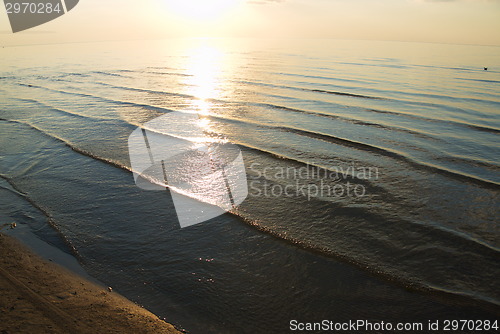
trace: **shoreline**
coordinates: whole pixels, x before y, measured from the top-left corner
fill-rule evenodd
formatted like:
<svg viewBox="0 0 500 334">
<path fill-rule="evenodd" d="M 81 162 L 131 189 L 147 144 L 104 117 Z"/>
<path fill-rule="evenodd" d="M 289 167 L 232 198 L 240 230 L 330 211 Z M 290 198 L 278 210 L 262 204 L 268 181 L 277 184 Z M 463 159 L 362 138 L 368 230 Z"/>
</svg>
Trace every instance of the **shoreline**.
<svg viewBox="0 0 500 334">
<path fill-rule="evenodd" d="M 63 267 L 40 257 L 14 237 L 0 233 L 0 332 L 5 333 L 94 333 L 98 332 L 115 333 L 181 333 L 170 324 L 158 318 L 157 316 L 120 295 L 83 277 L 78 275 Z"/>
</svg>

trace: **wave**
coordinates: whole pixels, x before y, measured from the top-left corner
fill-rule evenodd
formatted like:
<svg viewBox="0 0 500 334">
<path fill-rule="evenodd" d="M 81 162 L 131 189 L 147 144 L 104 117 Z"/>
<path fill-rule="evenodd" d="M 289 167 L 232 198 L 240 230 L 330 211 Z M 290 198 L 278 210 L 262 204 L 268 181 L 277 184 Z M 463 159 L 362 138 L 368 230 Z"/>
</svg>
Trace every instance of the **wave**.
<svg viewBox="0 0 500 334">
<path fill-rule="evenodd" d="M 466 164 L 478 166 L 487 168 L 492 169 L 497 172 L 500 172 L 500 166 L 496 164 L 498 163 L 497 162 L 489 160 L 485 161 L 481 161 L 462 156 L 459 156 L 448 153 L 448 156 L 439 157 L 435 157 L 435 159 L 440 160 L 447 161 L 453 163 L 466 163 Z"/>
<path fill-rule="evenodd" d="M 308 114 L 342 120 L 355 124 L 357 124 L 385 128 L 389 130 L 406 132 L 418 136 L 434 140 L 440 140 L 437 137 L 421 132 L 405 128 L 384 125 L 379 123 L 373 123 L 334 114 L 326 114 L 320 112 L 294 108 L 267 103 L 246 103 L 249 105 L 262 106 L 276 109 Z M 369 109 L 361 108 L 367 111 L 377 113 L 395 115 L 393 116 L 404 117 L 434 123 L 441 123 L 468 128 L 485 132 L 496 133 L 500 133 L 500 129 L 493 128 L 480 125 L 464 123 L 455 121 L 444 120 L 426 117 L 410 114 L 377 109 Z"/>
<path fill-rule="evenodd" d="M 407 133 L 416 136 L 436 141 L 441 140 L 438 138 L 422 132 L 418 132 L 410 129 L 392 126 L 388 126 L 383 124 L 370 122 L 347 117 L 334 114 L 328 114 L 315 111 L 311 111 L 302 109 L 293 108 L 267 103 L 247 103 L 255 106 L 259 106 L 298 113 L 302 113 L 315 116 L 328 118 L 332 119 L 339 120 L 353 124 L 381 128 L 386 130 Z"/>
<path fill-rule="evenodd" d="M 102 71 L 93 71 L 89 73 L 104 75 L 107 76 L 120 77 L 124 78 L 125 77 L 131 78 L 129 76 L 125 76 L 120 74 L 108 72 Z"/>
<path fill-rule="evenodd" d="M 187 77 L 191 77 L 194 75 L 190 74 L 181 73 L 173 72 L 165 72 L 155 71 L 158 70 L 179 70 L 175 68 L 163 67 L 153 67 L 149 66 L 148 69 L 153 69 L 153 71 L 147 70 L 121 70 L 119 71 L 128 73 L 149 74 L 167 75 L 176 76 Z M 109 74 L 108 72 L 103 72 L 95 71 L 97 72 L 92 72 L 94 73 Z M 127 76 L 131 79 L 132 77 Z M 117 75 L 120 76 L 122 75 Z"/>
<path fill-rule="evenodd" d="M 85 73 L 73 72 L 67 72 L 69 73 L 64 73 L 57 76 L 58 77 L 64 78 L 65 77 L 75 77 L 73 76 L 80 77 L 89 77 L 90 75 Z"/>
<path fill-rule="evenodd" d="M 373 67 L 400 68 L 406 68 L 419 67 L 435 69 L 440 69 L 453 70 L 471 72 L 483 72 L 483 68 L 473 68 L 459 67 L 441 66 L 432 65 L 414 64 L 399 65 L 393 64 L 382 64 L 378 63 L 378 64 L 363 63 L 347 62 L 342 62 L 338 61 L 333 63 L 350 65 L 365 66 Z"/>
<path fill-rule="evenodd" d="M 298 112 L 315 116 L 324 117 L 343 121 L 358 125 L 362 125 L 386 129 L 392 131 L 404 132 L 421 137 L 434 140 L 438 140 L 438 138 L 428 135 L 424 133 L 404 128 L 384 125 L 382 124 L 369 122 L 343 116 L 322 113 L 314 111 L 309 111 L 281 106 L 267 103 L 253 103 L 237 101 L 229 101 L 217 99 L 205 99 L 213 103 L 230 104 L 230 105 L 237 104 L 260 106 L 289 111 Z M 146 93 L 170 95 L 193 99 L 197 99 L 195 96 L 159 91 L 150 90 L 111 85 L 106 83 L 96 82 L 96 83 L 112 87 L 118 89 L 122 89 L 145 92 Z M 404 114 L 395 113 L 399 115 L 406 115 Z"/>
<path fill-rule="evenodd" d="M 208 101 L 217 103 L 228 104 L 235 104 L 239 103 L 247 105 L 262 106 L 277 109 L 303 113 L 315 116 L 324 117 L 340 120 L 354 124 L 382 128 L 394 131 L 409 133 L 413 135 L 435 140 L 438 138 L 427 135 L 423 133 L 403 128 L 386 126 L 381 124 L 364 121 L 337 115 L 328 114 L 291 108 L 271 104 L 261 103 L 248 103 L 236 101 L 228 101 L 217 99 L 207 99 Z M 157 111 L 165 110 L 166 111 L 173 111 L 162 107 L 156 107 L 149 105 L 110 99 L 88 94 L 68 92 L 57 89 L 49 88 L 41 86 L 29 85 L 29 87 L 49 90 L 65 94 L 71 94 L 104 100 L 107 102 L 111 102 L 121 104 L 133 105 L 138 107 L 142 107 Z M 121 86 L 117 86 L 105 83 L 95 82 L 95 83 L 119 89 L 144 92 L 151 94 L 158 94 L 193 99 L 198 99 L 194 96 L 190 95 L 150 90 Z M 20 84 L 24 86 L 26 84 Z"/>
<path fill-rule="evenodd" d="M 83 262 L 83 258 L 80 255 L 78 251 L 72 244 L 69 240 L 61 231 L 58 227 L 56 221 L 52 216 L 49 211 L 40 205 L 26 193 L 21 190 L 15 183 L 12 179 L 5 175 L 0 173 L 0 177 L 8 183 L 12 189 L 14 194 L 26 201 L 34 208 L 39 211 L 42 215 L 46 217 L 48 225 L 56 232 L 58 237 L 62 240 L 64 244 L 68 249 L 71 254 L 81 263 Z M 4 119 L 0 119 L 0 121 L 5 121 Z M 37 229 L 32 232 L 37 232 Z"/>
<path fill-rule="evenodd" d="M 480 79 L 463 78 L 457 78 L 455 79 L 463 80 L 479 82 L 490 83 L 496 83 L 500 84 L 500 81 L 496 80 Z"/>
<path fill-rule="evenodd" d="M 79 148 L 74 144 L 62 138 L 48 132 L 28 122 L 23 121 L 0 118 L 0 121 L 18 124 L 21 125 L 26 126 L 50 138 L 60 142 L 75 152 L 95 160 L 102 162 L 119 169 L 132 173 L 133 169 L 116 161 L 102 157 L 86 150 Z M 243 143 L 236 143 L 240 146 L 246 149 L 274 157 L 280 160 L 287 160 L 291 162 L 325 171 L 331 172 L 334 171 L 322 166 L 283 155 L 279 153 L 267 150 Z M 500 249 L 490 245 L 481 242 L 476 239 L 471 238 L 464 233 L 454 231 L 459 235 L 464 236 L 472 242 L 480 244 L 492 250 L 500 251 Z M 340 138 L 332 137 L 328 135 L 309 133 L 308 134 L 324 136 L 336 140 L 345 140 Z M 307 131 L 298 129 L 286 128 L 286 131 L 295 131 L 303 133 L 307 133 Z M 22 196 L 27 196 L 26 194 L 11 184 L 18 194 Z M 378 186 L 372 186 L 379 191 L 387 192 Z M 433 228 L 438 228 L 445 231 L 452 231 L 441 227 L 433 226 Z M 9 179 L 4 175 L 0 174 L 0 177 L 4 178 L 10 184 Z M 390 155 L 395 154 L 396 157 L 398 153 L 390 152 L 386 152 Z M 359 179 L 359 182 L 370 182 L 367 180 Z M 185 138 L 176 137 L 176 138 L 186 140 Z M 354 145 L 358 145 L 359 143 L 352 142 Z M 160 133 L 160 134 L 168 136 L 168 134 Z M 45 212 L 41 207 L 40 210 Z M 366 212 L 367 215 L 372 213 Z M 149 131 L 156 132 L 150 129 Z M 374 147 L 378 150 L 381 149 Z"/>
<path fill-rule="evenodd" d="M 114 88 L 119 89 L 134 91 L 142 92 L 150 94 L 154 94 L 179 97 L 194 99 L 198 99 L 195 96 L 186 94 L 169 92 L 162 91 L 158 91 L 146 89 L 137 88 L 122 86 L 118 86 L 106 83 L 100 82 L 95 82 L 93 83 L 97 84 Z"/>
<path fill-rule="evenodd" d="M 192 77 L 193 75 L 181 73 L 167 72 L 148 71 L 147 71 L 144 71 L 139 73 L 143 73 L 152 74 L 166 75 L 175 76 L 188 77 Z"/>
<path fill-rule="evenodd" d="M 255 105 L 266 106 L 273 108 L 297 112 L 301 112 L 322 117 L 330 117 L 356 124 L 379 127 L 385 127 L 397 131 L 404 131 L 422 137 L 437 139 L 436 137 L 430 136 L 423 133 L 412 130 L 399 127 L 390 127 L 377 123 L 373 123 L 343 116 L 322 113 L 315 111 L 309 111 L 266 103 L 254 103 L 238 101 L 230 101 L 218 99 L 206 99 L 211 102 L 231 104 Z M 500 133 L 500 129 L 489 127 L 483 125 L 459 122 L 460 121 L 447 120 L 436 118 L 432 118 L 413 114 L 370 108 L 358 108 L 360 109 L 377 113 L 395 115 L 393 116 L 403 117 L 430 122 L 447 124 L 492 133 Z M 166 108 L 156 107 L 150 105 L 131 102 L 119 101 L 88 94 L 69 92 L 58 89 L 49 88 L 36 85 L 29 85 L 21 83 L 19 85 L 38 88 L 54 91 L 65 94 L 70 94 L 94 98 L 106 101 L 148 108 L 152 110 L 160 110 Z M 101 82 L 93 82 L 96 84 L 103 85 L 118 89 L 122 89 L 147 93 L 171 96 L 192 99 L 199 99 L 192 95 L 177 93 L 137 88 L 133 88 L 124 86 L 118 86 Z"/>
<path fill-rule="evenodd" d="M 278 75 L 287 76 L 315 79 L 330 80 L 335 81 L 350 82 L 360 84 L 360 83 L 369 84 L 375 84 L 374 80 L 369 82 L 364 80 L 354 79 L 341 78 L 324 76 L 314 75 L 309 75 L 293 73 L 285 73 L 281 72 L 279 73 L 273 73 Z M 327 68 L 322 68 L 324 69 L 329 69 Z"/>
<path fill-rule="evenodd" d="M 365 151 L 382 155 L 402 161 L 417 169 L 426 170 L 443 175 L 464 181 L 480 185 L 489 188 L 500 189 L 500 184 L 498 183 L 470 175 L 468 175 L 416 160 L 404 154 L 384 148 L 328 134 L 313 132 L 302 129 L 285 126 L 274 126 L 227 118 L 222 118 L 226 121 L 237 122 L 261 127 L 265 127 L 297 134 L 307 137 L 321 140 Z M 275 153 L 276 157 L 294 160 L 295 159 L 281 154 Z M 497 166 L 484 163 L 491 168 L 497 168 Z M 246 146 L 246 143 L 237 142 L 237 145 Z M 217 116 L 210 115 L 211 118 L 217 118 Z M 457 156 L 455 160 L 459 159 Z"/>
<path fill-rule="evenodd" d="M 295 128 L 282 126 L 280 127 L 259 124 L 259 126 L 265 126 L 269 128 L 280 129 L 285 131 L 292 132 L 305 136 L 322 140 L 338 144 L 345 146 L 359 149 L 397 159 L 407 163 L 413 167 L 426 170 L 464 181 L 474 183 L 489 188 L 498 189 L 500 184 L 475 176 L 450 170 L 443 167 L 432 164 L 428 162 L 424 163 L 401 153 L 391 150 L 373 145 L 335 136 L 303 130 Z M 159 107 L 155 107 L 145 104 L 139 104 L 131 102 L 118 101 L 87 94 L 66 92 L 38 86 L 38 87 L 67 94 L 74 94 L 87 97 L 96 98 L 109 102 L 138 106 L 152 110 L 163 112 L 172 112 L 173 110 Z M 209 115 L 212 117 L 218 117 L 227 121 L 232 120 L 247 124 L 251 124 L 253 122 L 233 119 L 226 117 L 222 117 L 218 115 Z M 273 106 L 279 109 L 302 112 L 301 110 L 296 110 L 285 107 Z M 132 124 L 125 121 L 127 123 L 134 126 L 139 126 L 136 124 Z M 269 103 L 263 105 L 272 106 Z"/>
<path fill-rule="evenodd" d="M 497 189 L 500 185 L 497 183 L 474 176 L 461 173 L 428 163 L 415 160 L 401 153 L 393 151 L 373 145 L 325 134 L 307 131 L 302 129 L 282 126 L 271 126 L 258 123 L 230 118 L 212 114 L 211 117 L 222 119 L 226 121 L 237 121 L 241 123 L 263 126 L 301 135 L 345 146 L 383 155 L 403 161 L 416 168 L 427 170 L 451 177 L 457 179 L 478 184 L 490 188 Z M 72 93 L 56 90 L 56 91 L 69 94 L 77 94 L 89 97 L 102 99 L 108 102 L 115 102 L 147 108 L 157 111 L 166 112 L 171 112 L 172 110 L 163 108 L 129 102 L 117 101 L 86 94 L 78 93 Z M 268 104 L 258 104 L 285 110 L 296 112 L 305 112 L 302 110 L 295 109 Z M 374 124 L 358 121 L 357 124 L 384 127 L 378 124 Z M 134 124 L 125 122 L 133 126 L 139 126 L 139 124 Z M 342 117 L 333 116 L 337 119 Z M 311 114 L 318 115 L 317 113 L 309 113 Z M 87 116 L 77 115 L 81 117 Z"/>
<path fill-rule="evenodd" d="M 230 101 L 218 99 L 207 99 L 207 101 L 218 103 L 234 104 L 253 105 L 267 106 L 273 108 L 297 112 L 302 112 L 323 117 L 329 117 L 357 124 L 370 126 L 385 127 L 391 130 L 407 132 L 421 137 L 432 138 L 433 140 L 437 140 L 437 138 L 433 136 L 427 135 L 425 133 L 399 127 L 388 126 L 377 123 L 373 123 L 338 115 L 327 114 L 315 111 L 306 111 L 301 109 L 293 108 L 267 103 L 256 103 L 237 101 Z M 455 125 L 485 132 L 496 133 L 500 133 L 500 129 L 493 128 L 482 125 L 461 122 L 428 117 L 412 114 L 385 110 L 368 108 L 359 108 L 359 109 L 377 113 L 390 114 L 395 116 L 402 117 L 430 122 L 447 124 L 451 125 Z M 168 95 L 193 99 L 198 99 L 197 97 L 190 95 L 174 93 L 170 92 L 158 91 L 112 85 L 105 83 L 95 82 L 99 84 L 107 85 L 117 89 L 123 89 L 146 92 L 147 93 Z"/>
<path fill-rule="evenodd" d="M 284 234 L 275 229 L 267 227 L 263 222 L 249 217 L 243 212 L 235 208 L 231 213 L 246 223 L 260 230 L 300 247 L 326 255 L 342 259 L 372 273 L 416 290 L 429 291 L 436 293 L 445 293 L 454 296 L 475 300 L 485 304 L 497 306 L 498 302 L 488 297 L 471 293 L 456 291 L 450 291 L 443 288 L 434 286 L 424 281 L 416 280 L 401 273 L 393 273 L 371 263 L 367 263 L 357 258 L 352 254 L 330 248 L 324 245 L 318 245 L 290 234 Z M 443 250 L 448 244 L 465 246 L 468 251 L 475 250 L 490 257 L 496 258 L 499 249 L 478 240 L 464 233 L 440 227 L 408 220 L 394 221 L 364 207 L 338 207 L 334 209 L 337 214 L 347 214 L 354 217 L 359 216 L 368 217 L 373 221 L 385 221 L 387 224 L 376 224 L 385 228 L 390 224 L 403 224 L 410 230 L 422 235 L 429 236 L 429 231 L 438 240 L 444 240 Z M 114 161 L 99 156 L 78 147 L 68 141 L 47 132 L 29 123 L 15 120 L 0 119 L 2 121 L 9 122 L 26 126 L 62 143 L 75 152 L 128 172 L 132 172 L 131 168 Z M 259 148 L 248 147 L 254 151 L 279 157 L 276 153 L 263 151 Z M 43 211 L 51 220 L 52 226 L 59 231 L 49 212 Z M 300 161 L 284 157 L 296 163 L 305 163 Z M 67 242 L 74 251 L 77 257 L 78 252 Z M 17 191 L 22 192 L 15 188 L 15 183 L 13 186 Z"/>
<path fill-rule="evenodd" d="M 117 168 L 132 172 L 131 168 L 119 163 L 119 162 L 96 155 L 89 151 L 79 148 L 74 144 L 69 141 L 55 135 L 47 132 L 40 128 L 28 122 L 24 121 L 15 120 L 0 118 L 0 121 L 8 122 L 23 125 L 28 127 L 48 137 L 56 140 L 62 143 L 69 148 L 74 151 L 78 153 L 110 165 Z"/>
<path fill-rule="evenodd" d="M 366 99 L 383 100 L 393 101 L 403 103 L 414 103 L 418 105 L 422 105 L 445 108 L 450 108 L 449 106 L 436 103 L 429 103 L 410 101 L 397 99 L 386 97 L 361 94 L 332 90 L 311 88 L 297 87 L 286 85 L 281 85 L 259 82 L 240 80 L 232 80 L 232 82 L 243 83 L 253 85 L 261 85 L 287 89 L 299 90 L 318 93 Z M 379 90 L 369 89 L 375 92 L 396 94 L 400 95 L 419 96 L 437 99 L 444 99 L 460 101 L 468 101 L 478 103 L 485 103 L 497 105 L 500 105 L 500 102 L 489 100 L 470 98 L 457 97 L 434 94 L 424 93 L 398 92 L 386 90 Z M 279 73 L 277 74 L 311 78 L 328 79 L 351 82 L 359 82 L 359 80 L 340 79 L 327 77 L 303 75 L 288 73 Z M 138 71 L 130 71 L 132 72 L 143 73 L 187 76 L 192 76 L 187 74 L 168 72 Z M 331 86 L 339 88 L 351 89 L 356 89 L 356 87 L 351 87 L 323 84 L 326 86 Z M 460 109 L 463 113 L 468 111 L 461 108 L 453 107 L 455 111 Z M 311 84 L 309 83 L 296 82 L 296 83 Z"/>
<path fill-rule="evenodd" d="M 336 91 L 332 91 L 316 89 L 309 89 L 301 88 L 301 89 L 306 91 L 323 93 L 328 94 L 343 96 L 354 97 L 368 99 L 378 99 L 378 100 L 382 99 L 386 99 L 387 98 L 369 96 L 367 95 L 362 95 L 350 93 L 340 92 Z"/>
<path fill-rule="evenodd" d="M 37 88 L 50 91 L 57 92 L 63 94 L 78 96 L 94 99 L 99 101 L 111 103 L 119 105 L 125 105 L 145 108 L 146 109 L 157 111 L 174 111 L 169 109 L 161 107 L 157 107 L 146 104 L 143 104 L 125 101 L 114 100 L 98 96 L 82 93 L 71 92 L 65 91 L 58 89 L 49 88 L 37 85 L 19 83 L 19 85 L 31 88 Z"/>
<path fill-rule="evenodd" d="M 323 93 L 335 95 L 345 96 L 357 98 L 367 99 L 384 100 L 388 100 L 388 98 L 377 96 L 373 96 L 360 94 L 356 94 L 347 92 L 329 90 L 325 90 L 310 88 L 298 87 L 286 85 L 282 85 L 260 82 L 244 80 L 238 80 L 237 83 L 241 83 L 249 85 L 270 87 L 275 88 L 287 89 L 294 90 L 306 91 L 310 92 Z M 334 86 L 339 88 L 341 86 Z M 342 87 L 345 88 L 347 87 Z"/>
<path fill-rule="evenodd" d="M 444 286 L 439 286 L 429 281 L 423 280 L 417 277 L 410 277 L 411 273 L 405 270 L 397 269 L 394 271 L 379 265 L 372 261 L 367 262 L 357 258 L 352 252 L 333 249 L 323 245 L 319 245 L 311 241 L 292 236 L 293 233 L 283 232 L 268 226 L 262 221 L 258 219 L 249 219 L 243 214 L 238 214 L 238 217 L 258 230 L 273 236 L 280 240 L 287 242 L 295 246 L 324 255 L 333 257 L 355 266 L 375 276 L 381 277 L 397 285 L 401 285 L 410 290 L 414 290 L 422 292 L 430 293 L 461 302 L 466 301 L 473 301 L 483 308 L 496 313 L 500 304 L 498 300 L 485 294 L 481 294 L 471 291 L 467 291 L 453 290 Z M 416 233 L 426 238 L 434 233 L 433 240 L 442 244 L 444 239 L 447 242 L 442 247 L 444 255 L 450 246 L 454 247 L 457 251 L 460 249 L 475 249 L 493 259 L 498 258 L 498 253 L 499 249 L 491 245 L 479 241 L 465 234 L 448 229 L 406 220 L 401 220 L 396 223 L 404 226 L 408 233 Z M 357 210 L 359 215 L 364 208 L 345 208 L 348 210 Z M 449 254 L 450 260 L 457 258 L 458 251 L 456 254 Z M 379 221 L 389 222 L 383 217 L 379 217 Z M 377 218 L 370 212 L 364 210 L 375 219 Z M 437 249 L 429 249 L 434 253 Z"/>
<path fill-rule="evenodd" d="M 404 116 L 413 119 L 422 120 L 428 122 L 448 124 L 486 132 L 495 133 L 500 133 L 500 129 L 493 128 L 475 124 L 466 123 L 455 121 L 438 119 L 420 116 L 411 114 L 396 112 L 389 111 L 377 109 L 365 109 L 371 112 L 379 113 L 384 114 L 392 114 L 398 116 Z"/>
<path fill-rule="evenodd" d="M 321 90 L 314 88 L 309 88 L 274 84 L 262 82 L 248 81 L 237 81 L 249 85 L 262 86 L 285 89 L 323 93 L 337 95 L 341 95 L 358 98 L 377 100 L 383 100 L 400 104 L 406 104 L 411 105 L 432 107 L 447 110 L 454 112 L 458 111 L 467 114 L 476 112 L 458 107 L 435 102 L 428 102 L 416 101 L 413 99 L 398 99 L 386 96 L 377 96 L 371 95 L 355 94 L 333 90 Z M 471 98 L 457 97 L 425 93 L 415 93 L 400 91 L 379 90 L 369 89 L 377 93 L 388 93 L 392 95 L 415 97 L 424 97 L 441 100 L 445 99 L 446 100 L 462 102 L 471 102 L 485 104 L 488 106 L 500 107 L 500 102 L 491 100 Z M 348 89 L 355 90 L 358 88 L 356 87 L 339 86 L 330 84 L 323 84 L 322 86 L 332 87 L 350 90 Z M 311 83 L 303 82 L 295 82 L 298 84 L 302 84 L 311 85 Z"/>
<path fill-rule="evenodd" d="M 44 107 L 52 111 L 55 111 L 64 114 L 69 115 L 83 119 L 105 120 L 116 120 L 112 118 L 99 117 L 87 115 L 84 115 L 72 112 L 58 108 L 55 107 L 39 101 L 34 99 L 19 98 L 15 98 L 19 101 L 22 101 L 31 103 L 40 106 Z"/>
<path fill-rule="evenodd" d="M 408 118 L 427 122 L 448 124 L 450 125 L 464 127 L 485 132 L 500 133 L 500 129 L 493 128 L 480 125 L 448 120 L 439 119 L 427 117 L 411 114 L 399 112 L 378 109 L 366 108 L 359 108 L 367 111 L 377 113 L 394 115 L 395 116 Z M 378 126 L 379 127 L 383 127 L 386 126 L 378 123 L 372 123 L 337 115 L 327 114 L 315 111 L 310 111 L 267 103 L 249 103 L 247 104 L 265 106 L 282 110 L 286 110 L 296 112 L 301 112 L 324 117 L 330 117 L 338 119 L 342 119 L 357 124 Z M 428 135 L 424 133 L 404 128 L 390 126 L 388 129 L 399 131 L 400 130 L 414 134 L 414 135 L 423 136 L 437 140 L 438 138 Z"/>
</svg>

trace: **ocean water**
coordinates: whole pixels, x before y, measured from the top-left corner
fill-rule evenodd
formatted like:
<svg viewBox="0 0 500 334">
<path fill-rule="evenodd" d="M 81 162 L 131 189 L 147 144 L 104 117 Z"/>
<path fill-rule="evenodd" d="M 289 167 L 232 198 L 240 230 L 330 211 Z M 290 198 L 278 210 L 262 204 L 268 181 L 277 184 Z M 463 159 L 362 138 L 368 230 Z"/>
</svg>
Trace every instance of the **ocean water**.
<svg viewBox="0 0 500 334">
<path fill-rule="evenodd" d="M 500 314 L 499 276 L 500 102 L 500 47 L 390 42 L 326 40 L 299 40 L 293 41 L 204 39 L 97 43 L 11 47 L 0 48 L 0 210 L 2 219 L 28 226 L 39 238 L 77 257 L 89 274 L 190 333 L 288 333 L 290 320 L 309 321 L 331 320 L 424 321 L 438 319 L 491 319 Z M 128 151 L 128 136 L 140 125 L 173 111 L 199 113 L 207 141 L 222 141 L 239 145 L 245 163 L 249 193 L 247 199 L 229 213 L 181 230 L 169 191 L 147 191 L 135 186 Z"/>
</svg>

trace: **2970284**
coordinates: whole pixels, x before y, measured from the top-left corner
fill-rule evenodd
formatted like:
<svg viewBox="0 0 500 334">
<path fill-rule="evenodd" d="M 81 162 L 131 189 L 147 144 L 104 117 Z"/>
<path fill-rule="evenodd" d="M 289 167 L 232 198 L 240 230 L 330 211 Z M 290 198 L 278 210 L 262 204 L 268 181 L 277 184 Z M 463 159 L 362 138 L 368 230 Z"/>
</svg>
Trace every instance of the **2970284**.
<svg viewBox="0 0 500 334">
<path fill-rule="evenodd" d="M 12 3 L 6 2 L 5 7 L 8 15 L 9 14 L 45 14 L 60 13 L 62 10 L 59 2 L 54 5 L 50 2 L 44 3 L 25 2 L 21 3 Z"/>
<path fill-rule="evenodd" d="M 497 319 L 493 321 L 487 320 L 443 320 L 443 330 L 448 331 L 455 331 L 459 330 L 462 331 L 466 330 L 475 331 L 488 331 L 492 330 L 496 331 L 499 328 Z"/>
</svg>

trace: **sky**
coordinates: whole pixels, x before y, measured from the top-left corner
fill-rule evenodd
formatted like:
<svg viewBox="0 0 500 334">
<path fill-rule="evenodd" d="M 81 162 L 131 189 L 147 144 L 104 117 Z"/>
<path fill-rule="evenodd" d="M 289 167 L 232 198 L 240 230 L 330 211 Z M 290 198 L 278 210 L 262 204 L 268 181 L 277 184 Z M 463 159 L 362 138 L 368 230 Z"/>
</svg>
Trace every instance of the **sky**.
<svg viewBox="0 0 500 334">
<path fill-rule="evenodd" d="M 96 41 L 194 37 L 301 38 L 326 38 L 409 41 L 439 43 L 488 45 L 500 45 L 500 0 L 139 0 L 80 0 L 79 4 L 71 11 L 55 20 L 29 30 L 12 34 L 5 9 L 0 12 L 0 45 L 16 45 L 62 43 Z"/>
</svg>

